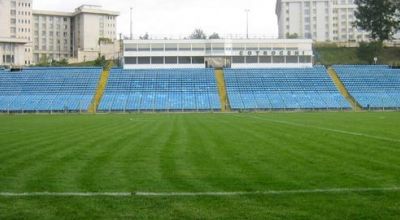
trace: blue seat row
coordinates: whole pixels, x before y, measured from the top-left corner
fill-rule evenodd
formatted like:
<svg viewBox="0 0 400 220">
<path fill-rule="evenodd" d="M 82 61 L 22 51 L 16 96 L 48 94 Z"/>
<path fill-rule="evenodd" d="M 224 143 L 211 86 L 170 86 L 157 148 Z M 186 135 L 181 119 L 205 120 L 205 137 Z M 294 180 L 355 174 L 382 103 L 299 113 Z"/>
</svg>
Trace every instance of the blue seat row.
<svg viewBox="0 0 400 220">
<path fill-rule="evenodd" d="M 340 78 L 352 96 L 365 108 L 396 108 L 400 107 L 400 69 L 391 69 L 387 66 L 383 66 L 365 65 L 363 66 L 334 66 L 334 67 Z"/>
<path fill-rule="evenodd" d="M 218 110 L 221 108 L 213 69 L 163 69 L 141 70 L 125 70 L 113 69 L 111 71 L 106 90 L 102 100 L 99 106 L 99 111 L 164 111 L 168 110 L 173 111 L 196 110 Z"/>
<path fill-rule="evenodd" d="M 82 69 L 76 68 L 35 68 L 33 69 L 26 69 L 21 72 L 4 72 L 0 73 L 0 111 L 86 111 L 91 103 L 94 94 L 96 90 L 101 71 L 99 68 L 86 68 Z"/>
<path fill-rule="evenodd" d="M 321 66 L 313 68 L 291 69 L 225 69 L 225 76 L 227 87 L 228 95 L 231 107 L 236 110 L 245 109 L 307 109 L 350 108 L 348 103 L 337 90 L 327 73 L 325 68 Z"/>
</svg>

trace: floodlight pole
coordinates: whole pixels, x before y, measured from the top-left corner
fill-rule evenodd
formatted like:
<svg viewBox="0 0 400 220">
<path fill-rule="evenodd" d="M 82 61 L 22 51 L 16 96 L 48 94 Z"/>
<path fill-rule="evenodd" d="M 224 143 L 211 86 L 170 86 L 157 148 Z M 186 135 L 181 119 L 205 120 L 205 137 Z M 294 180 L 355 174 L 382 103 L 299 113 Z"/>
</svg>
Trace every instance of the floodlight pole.
<svg viewBox="0 0 400 220">
<path fill-rule="evenodd" d="M 132 16 L 133 12 L 133 7 L 131 7 L 130 10 L 130 40 L 133 40 L 133 14 Z"/>
<path fill-rule="evenodd" d="M 246 17 L 246 38 L 249 39 L 249 15 L 250 9 L 245 9 Z"/>
</svg>

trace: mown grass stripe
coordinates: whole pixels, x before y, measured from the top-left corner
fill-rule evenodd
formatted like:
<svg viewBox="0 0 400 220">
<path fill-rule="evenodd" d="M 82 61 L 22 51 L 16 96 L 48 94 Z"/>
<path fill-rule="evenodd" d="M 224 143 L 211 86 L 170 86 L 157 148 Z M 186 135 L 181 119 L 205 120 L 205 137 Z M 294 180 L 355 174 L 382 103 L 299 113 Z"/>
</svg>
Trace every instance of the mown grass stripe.
<svg viewBox="0 0 400 220">
<path fill-rule="evenodd" d="M 287 121 L 270 119 L 262 117 L 251 116 L 247 116 L 248 119 L 249 118 L 263 120 L 275 123 L 284 124 L 292 126 L 302 127 L 306 128 L 310 128 L 328 131 L 338 133 L 349 135 L 364 137 L 384 141 L 395 142 L 399 142 L 400 144 L 400 139 L 397 139 L 384 137 L 356 132 L 348 131 L 337 129 L 328 128 L 324 127 L 309 125 L 298 123 Z M 246 118 L 246 117 L 238 116 L 236 117 Z"/>
</svg>

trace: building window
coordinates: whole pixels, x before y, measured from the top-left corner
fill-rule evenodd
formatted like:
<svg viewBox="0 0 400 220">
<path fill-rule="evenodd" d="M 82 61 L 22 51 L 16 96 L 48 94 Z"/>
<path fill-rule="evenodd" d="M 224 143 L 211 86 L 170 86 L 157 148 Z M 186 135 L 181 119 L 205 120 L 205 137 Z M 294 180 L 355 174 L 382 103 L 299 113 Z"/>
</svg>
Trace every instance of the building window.
<svg viewBox="0 0 400 220">
<path fill-rule="evenodd" d="M 270 56 L 260 56 L 259 58 L 259 62 L 262 63 L 271 63 L 272 61 L 272 57 Z"/>
<path fill-rule="evenodd" d="M 179 64 L 190 64 L 191 62 L 191 57 L 179 57 Z"/>
<path fill-rule="evenodd" d="M 177 59 L 178 61 L 177 57 L 165 57 L 165 64 L 177 64 Z"/>
<path fill-rule="evenodd" d="M 178 49 L 177 44 L 165 44 L 165 51 L 177 51 Z"/>
<path fill-rule="evenodd" d="M 154 51 L 164 51 L 164 44 L 152 44 L 151 46 L 151 50 Z"/>
<path fill-rule="evenodd" d="M 285 57 L 283 56 L 273 56 L 272 58 L 272 62 L 275 63 L 285 63 Z"/>
<path fill-rule="evenodd" d="M 242 56 L 236 56 L 232 57 L 232 63 L 245 63 L 245 58 Z"/>
<path fill-rule="evenodd" d="M 164 64 L 164 57 L 152 57 L 151 59 L 151 63 L 154 64 Z"/>
<path fill-rule="evenodd" d="M 137 64 L 137 57 L 125 57 L 125 64 Z"/>
<path fill-rule="evenodd" d="M 192 64 L 204 64 L 204 57 L 192 57 Z"/>
<path fill-rule="evenodd" d="M 246 63 L 258 63 L 258 57 L 256 56 L 250 56 L 246 57 Z"/>
<path fill-rule="evenodd" d="M 139 57 L 138 60 L 138 64 L 150 64 L 150 57 Z"/>
<path fill-rule="evenodd" d="M 311 56 L 301 56 L 299 57 L 300 63 L 310 63 L 311 61 Z"/>
<path fill-rule="evenodd" d="M 298 57 L 296 56 L 287 56 L 286 59 L 286 63 L 298 63 Z"/>
<path fill-rule="evenodd" d="M 150 44 L 139 44 L 139 49 L 138 47 L 139 51 L 150 51 Z"/>
</svg>

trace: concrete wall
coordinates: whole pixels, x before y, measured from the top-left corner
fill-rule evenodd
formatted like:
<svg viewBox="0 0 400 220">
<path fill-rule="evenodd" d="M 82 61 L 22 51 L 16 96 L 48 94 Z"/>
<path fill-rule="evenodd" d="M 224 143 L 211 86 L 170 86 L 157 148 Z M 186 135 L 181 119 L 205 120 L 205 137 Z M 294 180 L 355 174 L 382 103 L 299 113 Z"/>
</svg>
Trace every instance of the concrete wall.
<svg viewBox="0 0 400 220">
<path fill-rule="evenodd" d="M 72 63 L 79 63 L 83 62 L 96 60 L 99 56 L 104 56 L 108 60 L 117 60 L 121 54 L 120 46 L 120 42 L 118 41 L 113 42 L 115 43 L 107 44 L 100 44 L 98 50 L 90 51 L 78 50 L 77 55 L 75 58 L 69 60 L 71 64 Z"/>
<path fill-rule="evenodd" d="M 286 33 L 295 34 L 296 32 L 300 38 L 304 38 L 304 33 L 303 28 L 302 28 L 304 24 L 302 19 L 292 19 L 295 18 L 302 17 L 303 9 L 303 4 L 300 2 L 296 2 L 294 3 L 289 5 L 289 7 L 284 9 L 290 9 L 289 10 L 290 16 L 290 20 L 288 21 L 286 21 L 286 17 L 284 16 L 283 20 L 284 19 L 287 25 L 285 26 L 289 25 L 289 29 L 286 29 L 289 31 L 284 31 L 284 37 L 282 38 L 286 38 Z M 286 10 L 285 11 L 286 14 Z"/>
<path fill-rule="evenodd" d="M 25 65 L 25 59 L 24 55 L 25 45 L 22 43 L 14 43 L 4 42 L 0 42 L 0 65 L 6 65 L 21 66 Z M 3 55 L 7 55 L 14 56 L 14 62 L 8 62 L 4 63 L 3 60 Z"/>
<path fill-rule="evenodd" d="M 0 0 L 0 37 L 7 38 L 11 37 L 10 36 L 10 8 L 11 10 L 10 4 L 10 0 Z"/>
<path fill-rule="evenodd" d="M 99 33 L 100 29 L 99 23 L 100 23 L 98 15 L 90 14 L 82 14 L 81 17 L 81 47 L 80 49 L 86 51 L 95 51 L 99 50 L 98 40 L 100 37 Z"/>
</svg>

